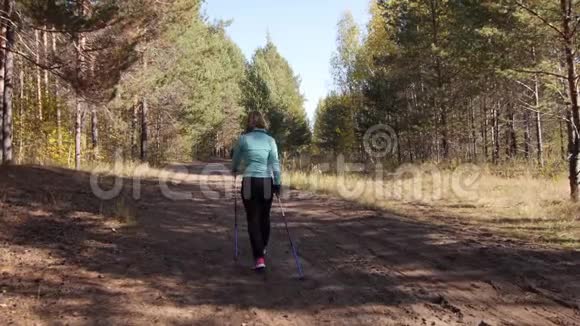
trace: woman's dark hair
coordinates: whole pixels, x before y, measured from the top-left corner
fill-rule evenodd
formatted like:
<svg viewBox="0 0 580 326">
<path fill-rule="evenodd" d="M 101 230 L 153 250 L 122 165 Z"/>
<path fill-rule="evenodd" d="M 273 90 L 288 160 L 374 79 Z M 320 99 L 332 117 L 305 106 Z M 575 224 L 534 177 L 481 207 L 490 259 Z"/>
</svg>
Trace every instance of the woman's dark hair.
<svg viewBox="0 0 580 326">
<path fill-rule="evenodd" d="M 257 128 L 262 129 L 266 129 L 267 127 L 266 122 L 261 112 L 255 111 L 253 111 L 248 114 L 247 119 L 246 130 L 248 131 L 252 131 L 252 130 Z"/>
</svg>

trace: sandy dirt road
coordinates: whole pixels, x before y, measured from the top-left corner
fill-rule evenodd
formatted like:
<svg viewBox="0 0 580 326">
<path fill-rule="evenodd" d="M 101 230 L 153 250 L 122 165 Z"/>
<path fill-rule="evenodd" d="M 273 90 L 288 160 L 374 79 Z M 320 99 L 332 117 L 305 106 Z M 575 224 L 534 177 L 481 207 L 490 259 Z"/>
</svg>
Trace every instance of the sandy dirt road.
<svg viewBox="0 0 580 326">
<path fill-rule="evenodd" d="M 250 251 L 243 215 L 240 233 L 241 257 L 237 264 L 233 262 L 233 202 L 223 190 L 232 188 L 232 177 L 200 177 L 203 170 L 224 171 L 222 163 L 184 165 L 196 182 L 168 185 L 169 191 L 192 194 L 189 200 L 166 199 L 155 180 L 142 181 L 141 200 L 133 200 L 132 180 L 125 180 L 122 199 L 100 200 L 91 191 L 88 174 L 59 169 L 32 167 L 0 167 L 0 325 L 380 325 L 580 325 L 580 252 L 542 247 L 498 237 L 484 230 L 468 229 L 461 224 L 449 223 L 443 226 L 361 208 L 343 200 L 294 191 L 285 200 L 291 232 L 297 242 L 307 278 L 299 282 L 278 208 L 274 208 L 272 242 L 269 248 L 269 271 L 266 278 L 249 271 Z M 115 215 L 136 217 L 122 223 L 115 219 Z"/>
</svg>

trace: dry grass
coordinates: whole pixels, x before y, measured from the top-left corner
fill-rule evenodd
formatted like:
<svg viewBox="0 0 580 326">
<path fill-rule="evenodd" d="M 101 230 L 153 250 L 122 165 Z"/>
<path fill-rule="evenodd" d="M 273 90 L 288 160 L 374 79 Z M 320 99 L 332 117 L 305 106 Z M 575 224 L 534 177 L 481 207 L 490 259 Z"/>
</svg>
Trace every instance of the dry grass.
<svg viewBox="0 0 580 326">
<path fill-rule="evenodd" d="M 100 163 L 89 166 L 84 166 L 83 170 L 94 175 L 104 176 L 105 178 L 99 181 L 102 187 L 108 189 L 113 187 L 114 182 L 113 178 L 106 177 L 119 177 L 129 179 L 139 179 L 155 181 L 161 179 L 170 182 L 174 181 L 183 182 L 191 181 L 191 176 L 185 167 L 179 165 L 165 169 L 161 169 L 149 166 L 148 164 L 141 164 L 133 162 L 117 162 L 112 164 L 108 163 Z M 138 219 L 136 205 L 130 194 L 121 193 L 116 197 L 101 204 L 101 214 L 113 217 L 119 222 L 126 226 L 133 226 L 137 224 Z"/>
<path fill-rule="evenodd" d="M 527 175 L 511 178 L 501 177 L 493 174 L 486 169 L 472 166 L 462 167 L 455 170 L 440 170 L 431 164 L 417 167 L 403 167 L 393 174 L 381 173 L 376 178 L 357 175 L 333 175 L 298 172 L 286 172 L 286 180 L 294 188 L 338 196 L 372 208 L 388 210 L 398 214 L 428 220 L 434 223 L 447 223 L 454 222 L 488 228 L 502 234 L 553 245 L 580 248 L 580 205 L 569 202 L 568 182 L 565 176 L 550 178 L 537 178 Z"/>
<path fill-rule="evenodd" d="M 160 178 L 163 178 L 169 181 L 173 180 L 184 181 L 191 179 L 191 176 L 185 167 L 178 165 L 166 168 L 158 168 L 145 164 L 133 162 L 118 162 L 116 163 L 100 163 L 92 165 L 83 166 L 83 170 L 90 173 L 95 173 L 100 175 L 115 176 L 127 178 L 136 178 L 156 180 Z"/>
<path fill-rule="evenodd" d="M 98 163 L 91 165 L 83 166 L 83 170 L 87 172 L 100 174 L 105 175 L 116 176 L 130 178 L 136 177 L 149 178 L 157 178 L 161 174 L 162 170 L 158 169 L 152 167 L 147 164 L 141 164 L 133 162 L 120 162 L 116 163 Z"/>
<path fill-rule="evenodd" d="M 83 166 L 83 171 L 101 176 L 110 177 L 118 177 L 130 179 L 136 178 L 141 179 L 156 179 L 168 171 L 153 168 L 146 164 L 139 164 L 131 162 L 119 162 L 112 164 L 104 163 L 100 163 L 88 166 Z M 138 217 L 136 205 L 130 195 L 122 193 L 114 198 L 106 201 L 102 201 L 100 211 L 101 215 L 110 216 L 123 225 L 129 227 L 137 225 Z M 109 189 L 113 187 L 114 182 L 113 178 L 100 179 L 99 183 L 105 188 Z"/>
<path fill-rule="evenodd" d="M 379 172 L 372 177 L 352 174 L 338 175 L 292 171 L 285 173 L 285 179 L 289 185 L 295 188 L 342 197 L 371 208 L 386 210 L 420 219 L 426 219 L 433 223 L 447 223 L 454 222 L 488 228 L 505 235 L 559 246 L 580 248 L 580 205 L 569 202 L 568 181 L 565 176 L 548 178 L 536 177 L 529 173 L 513 177 L 499 176 L 486 168 L 471 166 L 461 166 L 453 170 L 443 169 L 430 164 L 419 166 L 403 166 L 394 173 Z M 155 179 L 164 178 L 181 182 L 190 180 L 191 176 L 187 171 L 160 169 L 134 163 L 100 164 L 84 169 L 93 173 L 130 178 Z M 131 209 L 122 204 L 116 210 L 122 216 L 130 216 L 127 220 L 133 220 Z"/>
</svg>

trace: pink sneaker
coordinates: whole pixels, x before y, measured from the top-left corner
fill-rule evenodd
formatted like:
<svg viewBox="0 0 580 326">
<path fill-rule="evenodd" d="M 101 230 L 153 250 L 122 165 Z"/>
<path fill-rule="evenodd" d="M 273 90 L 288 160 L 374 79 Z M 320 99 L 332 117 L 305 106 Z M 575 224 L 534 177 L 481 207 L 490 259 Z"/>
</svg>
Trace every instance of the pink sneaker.
<svg viewBox="0 0 580 326">
<path fill-rule="evenodd" d="M 266 268 L 265 259 L 262 257 L 261 257 L 257 259 L 254 268 L 254 270 L 258 270 Z"/>
</svg>

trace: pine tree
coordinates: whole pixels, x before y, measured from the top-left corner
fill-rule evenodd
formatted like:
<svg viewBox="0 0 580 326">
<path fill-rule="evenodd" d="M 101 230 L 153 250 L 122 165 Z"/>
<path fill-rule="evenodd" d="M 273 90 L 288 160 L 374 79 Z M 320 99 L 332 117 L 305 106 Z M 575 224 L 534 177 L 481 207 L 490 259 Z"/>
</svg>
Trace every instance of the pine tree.
<svg viewBox="0 0 580 326">
<path fill-rule="evenodd" d="M 251 62 L 246 69 L 246 80 L 242 81 L 243 95 L 242 102 L 247 111 L 256 110 L 265 113 L 270 125 L 270 131 L 278 142 L 281 149 L 288 152 L 296 152 L 310 143 L 311 133 L 304 107 L 304 99 L 300 91 L 299 77 L 295 75 L 287 61 L 280 54 L 272 41 L 268 40 L 265 46 L 256 50 Z"/>
</svg>

